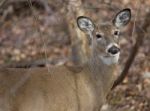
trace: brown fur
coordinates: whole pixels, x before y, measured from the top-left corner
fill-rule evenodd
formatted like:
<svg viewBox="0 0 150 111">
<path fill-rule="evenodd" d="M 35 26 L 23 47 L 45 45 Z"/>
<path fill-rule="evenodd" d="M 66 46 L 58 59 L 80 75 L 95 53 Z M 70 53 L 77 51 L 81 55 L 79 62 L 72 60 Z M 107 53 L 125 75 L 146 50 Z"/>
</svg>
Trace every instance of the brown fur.
<svg viewBox="0 0 150 111">
<path fill-rule="evenodd" d="M 63 66 L 51 69 L 49 73 L 48 72 L 47 68 L 20 69 L 0 69 L 0 111 L 98 111 L 105 99 L 104 99 L 107 93 L 111 87 L 113 81 L 112 77 L 115 72 L 115 66 L 112 66 L 101 71 L 101 73 L 97 72 L 93 75 L 93 69 L 88 64 L 84 66 L 84 67 L 81 72 L 76 73 Z M 100 69 L 95 69 L 94 73 L 97 70 L 102 70 Z"/>
<path fill-rule="evenodd" d="M 79 20 L 79 26 L 81 30 L 88 32 L 91 38 L 91 44 L 89 52 L 88 59 L 82 66 L 72 67 L 68 67 L 62 66 L 48 69 L 46 68 L 19 69 L 12 69 L 6 68 L 0 69 L 0 111 L 100 111 L 101 106 L 105 102 L 105 98 L 113 84 L 114 79 L 114 75 L 116 75 L 117 69 L 117 62 L 111 62 L 114 58 L 115 55 L 111 56 L 106 50 L 111 43 L 117 44 L 117 42 L 113 32 L 114 30 L 114 25 L 104 24 L 95 29 L 91 25 L 92 21 L 86 17 L 80 17 L 81 23 Z M 130 18 L 130 9 L 125 9 L 120 12 L 114 21 L 117 27 L 122 26 L 120 25 L 125 25 L 129 22 Z M 101 34 L 102 38 L 99 39 L 96 35 L 97 32 Z M 123 23 L 118 20 L 124 18 Z M 127 14 L 127 16 L 123 15 Z M 109 64 L 106 63 L 109 62 Z"/>
</svg>

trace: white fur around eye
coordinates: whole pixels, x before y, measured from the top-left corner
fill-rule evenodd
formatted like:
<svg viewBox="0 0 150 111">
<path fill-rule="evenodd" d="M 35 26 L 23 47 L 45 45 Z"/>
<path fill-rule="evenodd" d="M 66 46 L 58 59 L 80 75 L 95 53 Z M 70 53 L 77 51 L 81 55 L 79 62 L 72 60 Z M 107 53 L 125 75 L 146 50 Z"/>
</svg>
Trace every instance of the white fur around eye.
<svg viewBox="0 0 150 111">
<path fill-rule="evenodd" d="M 98 41 L 102 39 L 102 35 L 100 34 L 96 34 L 96 37 Z"/>
<path fill-rule="evenodd" d="M 120 35 L 120 31 L 118 30 L 114 30 L 113 35 L 115 36 L 119 36 Z"/>
<path fill-rule="evenodd" d="M 118 39 L 120 35 L 120 31 L 118 30 L 114 30 L 112 33 L 112 34 L 114 37 L 114 39 Z"/>
<path fill-rule="evenodd" d="M 99 41 L 102 40 L 102 39 L 104 35 L 105 34 L 97 32 L 95 36 L 97 37 L 95 38 Z"/>
</svg>

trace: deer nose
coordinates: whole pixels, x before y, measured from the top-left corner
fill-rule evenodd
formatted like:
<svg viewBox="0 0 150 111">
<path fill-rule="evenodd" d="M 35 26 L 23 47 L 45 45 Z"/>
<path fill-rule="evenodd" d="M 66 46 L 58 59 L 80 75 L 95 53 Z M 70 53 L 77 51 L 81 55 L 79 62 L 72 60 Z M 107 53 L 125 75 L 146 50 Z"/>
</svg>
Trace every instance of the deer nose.
<svg viewBox="0 0 150 111">
<path fill-rule="evenodd" d="M 108 53 L 109 53 L 113 55 L 118 54 L 116 53 L 120 52 L 120 48 L 118 48 L 118 47 L 114 45 L 108 49 Z"/>
</svg>

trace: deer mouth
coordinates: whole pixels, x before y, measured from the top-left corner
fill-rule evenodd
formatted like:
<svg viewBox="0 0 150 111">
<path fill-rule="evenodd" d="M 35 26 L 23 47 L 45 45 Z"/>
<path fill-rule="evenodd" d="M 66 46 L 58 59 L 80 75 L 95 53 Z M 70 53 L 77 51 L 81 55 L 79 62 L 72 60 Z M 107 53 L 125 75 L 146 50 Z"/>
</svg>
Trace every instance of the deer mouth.
<svg viewBox="0 0 150 111">
<path fill-rule="evenodd" d="M 114 55 L 108 55 L 100 56 L 100 58 L 104 64 L 108 65 L 117 64 L 119 60 L 120 53 L 118 53 Z"/>
</svg>

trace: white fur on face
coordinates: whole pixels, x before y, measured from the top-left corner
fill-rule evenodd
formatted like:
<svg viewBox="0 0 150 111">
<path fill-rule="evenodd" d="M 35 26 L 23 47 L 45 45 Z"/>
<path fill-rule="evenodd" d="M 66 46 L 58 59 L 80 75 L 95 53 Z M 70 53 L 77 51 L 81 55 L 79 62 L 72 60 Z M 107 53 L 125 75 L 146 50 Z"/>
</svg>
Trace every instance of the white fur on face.
<svg viewBox="0 0 150 111">
<path fill-rule="evenodd" d="M 113 56 L 106 57 L 104 56 L 100 56 L 100 58 L 104 64 L 108 65 L 117 64 L 119 59 L 120 53 L 117 54 Z"/>
<path fill-rule="evenodd" d="M 114 55 L 110 54 L 109 55 L 111 56 L 105 56 L 107 57 L 103 56 L 100 56 L 100 58 L 104 64 L 108 65 L 117 64 L 119 59 L 120 53 L 119 51 L 118 53 Z M 106 50 L 106 54 L 108 52 L 109 48 L 111 48 L 113 46 L 119 47 L 116 43 L 112 43 L 108 45 Z"/>
</svg>

